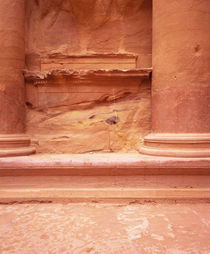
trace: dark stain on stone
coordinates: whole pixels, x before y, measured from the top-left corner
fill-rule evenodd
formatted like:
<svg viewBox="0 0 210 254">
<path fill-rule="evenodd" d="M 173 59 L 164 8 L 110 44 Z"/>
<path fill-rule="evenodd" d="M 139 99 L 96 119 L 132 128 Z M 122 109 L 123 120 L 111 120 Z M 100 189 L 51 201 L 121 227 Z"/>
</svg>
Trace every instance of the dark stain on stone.
<svg viewBox="0 0 210 254">
<path fill-rule="evenodd" d="M 92 115 L 88 118 L 91 119 L 95 118 L 95 115 Z"/>
<path fill-rule="evenodd" d="M 106 123 L 111 124 L 109 125 L 117 124 L 120 120 L 118 116 L 113 116 L 109 118 L 106 120 Z"/>
<path fill-rule="evenodd" d="M 197 44 L 194 49 L 196 53 L 197 52 L 200 51 L 200 46 L 201 45 Z"/>
<path fill-rule="evenodd" d="M 28 102 L 25 103 L 26 105 L 29 109 L 33 109 L 33 107 L 32 103 Z"/>
</svg>

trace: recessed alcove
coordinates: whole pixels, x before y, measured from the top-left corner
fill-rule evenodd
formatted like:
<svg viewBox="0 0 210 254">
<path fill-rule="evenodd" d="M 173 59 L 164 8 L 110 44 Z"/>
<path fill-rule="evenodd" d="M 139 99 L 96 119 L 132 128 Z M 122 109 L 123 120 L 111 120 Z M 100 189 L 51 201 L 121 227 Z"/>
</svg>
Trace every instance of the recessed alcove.
<svg viewBox="0 0 210 254">
<path fill-rule="evenodd" d="M 186 250 L 186 243 L 170 225 L 180 224 L 177 218 L 176 210 L 183 214 L 182 208 L 188 203 L 188 221 L 194 221 L 194 207 L 197 211 L 199 234 L 206 229 L 205 213 L 199 212 L 206 209 L 205 203 L 210 201 L 209 175 L 210 171 L 209 146 L 210 142 L 208 113 L 209 91 L 208 59 L 210 55 L 208 44 L 210 33 L 205 32 L 209 29 L 209 15 L 205 10 L 210 9 L 210 2 L 193 0 L 187 1 L 153 1 L 153 61 L 154 69 L 152 93 L 152 109 L 153 117 L 151 130 L 151 37 L 152 0 L 6 0 L 0 3 L 0 28 L 1 32 L 0 77 L 1 83 L 0 122 L 0 203 L 8 206 L 12 214 L 5 211 L 3 216 L 10 250 L 12 241 L 15 248 L 20 239 L 19 230 L 15 241 L 13 229 L 9 235 L 7 229 L 14 213 L 19 223 L 23 234 L 28 236 L 28 219 L 25 229 L 21 226 L 26 214 L 23 207 L 22 221 L 19 208 L 26 202 L 30 221 L 35 221 L 33 215 L 41 214 L 30 207 L 33 203 L 47 213 L 58 201 L 62 211 L 61 223 L 65 223 L 69 230 L 69 218 L 78 224 L 75 212 L 81 219 L 83 204 L 63 217 L 67 203 L 76 202 L 85 202 L 84 218 L 86 223 L 88 214 L 97 227 L 102 223 L 98 231 L 92 230 L 93 234 L 100 235 L 107 223 L 106 218 L 116 215 L 117 223 L 124 224 L 119 218 L 127 214 L 130 224 L 124 227 L 125 237 L 131 245 L 138 248 L 137 243 L 147 242 L 142 251 L 156 241 L 162 254 L 172 238 L 181 239 L 182 246 L 175 241 L 174 250 Z M 160 205 L 165 202 L 163 206 L 164 219 L 169 233 L 157 235 L 156 229 L 160 224 L 160 209 L 149 213 L 148 207 Z M 206 243 L 207 236 L 201 239 L 196 232 L 190 239 L 193 249 L 199 253 L 206 249 L 206 245 L 200 248 L 202 240 Z M 99 245 L 86 245 L 82 237 L 81 250 L 102 250 L 101 243 L 107 245 L 106 239 L 99 239 Z M 48 221 L 41 220 L 41 230 L 37 236 L 32 232 L 32 239 L 38 238 L 34 246 L 39 248 L 40 233 L 44 228 L 44 239 L 50 238 L 46 235 L 45 225 L 50 228 Z M 90 228 L 83 220 L 76 236 L 82 236 Z M 109 249 L 113 251 L 113 243 L 119 248 L 113 241 L 113 231 L 103 230 L 111 240 Z M 58 210 L 53 208 L 52 215 L 60 230 L 61 226 L 57 214 Z M 94 213 L 100 207 L 108 211 L 107 216 L 102 215 L 94 219 L 98 212 Z M 49 251 L 56 248 L 61 250 L 69 244 L 69 236 L 65 245 L 62 240 L 60 247 L 50 245 Z M 145 230 L 138 226 L 143 221 L 148 221 L 149 228 Z M 195 228 L 195 223 L 182 225 L 190 230 Z M 134 208 L 140 204 L 139 222 Z M 176 219 L 172 222 L 165 220 L 167 214 Z M 97 202 L 109 202 L 108 209 Z M 146 208 L 145 218 L 142 217 L 142 205 Z M 77 241 L 75 246 L 71 245 L 73 251 L 79 250 Z M 112 202 L 117 204 L 114 214 Z M 183 203 L 178 208 L 174 207 L 179 202 Z M 115 231 L 118 240 L 120 230 Z M 199 44 L 199 53 L 194 53 Z M 24 66 L 25 83 L 22 75 Z M 140 144 L 144 136 L 144 145 Z M 152 238 L 148 240 L 148 231 Z M 125 250 L 131 251 L 130 245 Z M 28 250 L 33 249 L 31 243 Z M 159 239 L 164 245 L 160 246 Z M 22 242 L 19 249 L 23 249 Z"/>
<path fill-rule="evenodd" d="M 27 12 L 30 17 L 27 24 L 26 63 L 27 67 L 25 72 L 27 105 L 27 132 L 32 138 L 34 144 L 37 148 L 37 152 L 44 153 L 76 153 L 99 152 L 137 152 L 142 139 L 151 130 L 151 101 L 150 96 L 151 82 L 150 78 L 151 70 L 151 36 L 152 4 L 150 0 L 102 1 L 93 0 L 79 1 L 68 0 L 58 1 L 40 0 L 35 2 L 31 0 L 27 6 Z M 114 117 L 117 121 L 108 121 Z"/>
</svg>

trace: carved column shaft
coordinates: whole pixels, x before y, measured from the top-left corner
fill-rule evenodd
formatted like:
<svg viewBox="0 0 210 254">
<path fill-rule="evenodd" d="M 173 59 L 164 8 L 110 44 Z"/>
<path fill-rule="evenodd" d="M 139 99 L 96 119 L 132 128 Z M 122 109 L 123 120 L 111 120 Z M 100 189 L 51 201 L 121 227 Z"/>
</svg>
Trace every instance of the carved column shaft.
<svg viewBox="0 0 210 254">
<path fill-rule="evenodd" d="M 24 155 L 34 153 L 34 148 L 29 147 L 30 143 L 30 139 L 25 135 L 23 134 L 25 129 L 25 92 L 23 72 L 25 64 L 25 56 L 24 52 L 25 42 L 25 0 L 5 0 L 0 2 L 0 47 L 1 51 L 0 56 L 0 156 Z"/>
<path fill-rule="evenodd" d="M 210 156 L 210 42 L 210 0 L 201 1 L 195 0 L 172 0 L 168 1 L 162 0 L 153 0 L 153 70 L 152 93 L 152 133 L 145 138 L 143 147 L 141 151 L 147 154 L 168 156 L 197 157 Z"/>
</svg>

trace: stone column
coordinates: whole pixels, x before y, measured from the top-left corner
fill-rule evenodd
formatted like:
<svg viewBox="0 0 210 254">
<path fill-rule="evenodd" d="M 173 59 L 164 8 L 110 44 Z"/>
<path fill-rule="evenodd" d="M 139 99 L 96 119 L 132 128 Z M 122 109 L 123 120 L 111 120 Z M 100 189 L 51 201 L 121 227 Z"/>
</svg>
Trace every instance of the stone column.
<svg viewBox="0 0 210 254">
<path fill-rule="evenodd" d="M 25 61 L 24 47 L 25 33 L 25 0 L 4 0 L 0 2 L 0 156 L 10 156 L 27 155 L 36 152 L 34 148 L 30 147 L 30 138 L 23 134 L 25 130 L 25 92 L 23 72 Z"/>
<path fill-rule="evenodd" d="M 140 149 L 142 153 L 151 155 L 184 157 L 210 157 L 210 0 L 172 0 L 168 1 L 162 0 L 153 0 L 153 70 L 152 93 L 152 133 L 144 138 L 144 146 Z"/>
</svg>

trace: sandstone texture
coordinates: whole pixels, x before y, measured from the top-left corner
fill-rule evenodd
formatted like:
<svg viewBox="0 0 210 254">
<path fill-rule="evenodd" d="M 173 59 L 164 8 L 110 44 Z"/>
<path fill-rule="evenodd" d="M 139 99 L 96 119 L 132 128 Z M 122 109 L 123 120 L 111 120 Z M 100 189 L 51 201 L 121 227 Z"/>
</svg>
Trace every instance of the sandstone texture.
<svg viewBox="0 0 210 254">
<path fill-rule="evenodd" d="M 125 0 L 104 1 L 92 0 L 85 1 L 65 0 L 42 0 L 34 1 L 30 0 L 27 4 L 26 27 L 26 73 L 25 71 L 27 117 L 26 124 L 27 134 L 31 135 L 33 143 L 39 153 L 76 153 L 99 152 L 137 152 L 136 146 L 142 143 L 143 136 L 150 132 L 151 111 L 149 71 L 145 70 L 145 75 L 141 74 L 141 69 L 151 68 L 151 24 L 152 6 L 151 1 L 142 0 L 138 1 Z"/>
<path fill-rule="evenodd" d="M 1 50 L 0 57 L 0 122 L 0 134 L 11 134 L 22 133 L 25 128 L 24 122 L 25 118 L 24 92 L 24 78 L 22 72 L 25 64 L 24 59 L 25 59 L 24 52 L 24 17 L 25 19 L 24 10 L 24 0 L 16 1 L 7 0 L 2 2 L 0 8 L 0 46 Z M 7 11 L 9 5 L 10 7 L 9 11 Z"/>
<path fill-rule="evenodd" d="M 145 134 L 149 133 L 150 129 L 150 83 L 144 78 L 139 84 L 138 78 L 97 78 L 96 76 L 95 80 L 84 79 L 78 86 L 77 79 L 72 80 L 70 84 L 62 78 L 51 82 L 53 83 L 34 86 L 33 84 L 28 85 L 28 96 L 27 101 L 28 107 L 27 118 L 28 134 L 31 135 L 38 152 L 59 153 L 107 152 L 130 151 L 136 152 L 136 146 L 142 139 Z"/>
<path fill-rule="evenodd" d="M 125 52 L 135 53 L 143 56 L 147 54 L 151 54 L 151 49 L 152 1 L 148 0 L 75 0 L 29 0 L 27 6 L 27 38 L 26 51 L 29 55 L 34 54 L 40 55 L 58 52 L 69 55 L 73 54 L 102 53 L 127 53 Z"/>
<path fill-rule="evenodd" d="M 30 137 L 25 134 L 26 127 L 25 124 L 26 115 L 25 102 L 25 86 L 23 72 L 25 65 L 25 0 L 19 0 L 15 1 L 11 0 L 6 0 L 0 3 L 0 49 L 1 47 L 0 56 L 0 157 L 14 156 L 29 155 L 35 152 L 35 148 L 30 147 Z"/>
<path fill-rule="evenodd" d="M 209 12 L 210 8 L 210 1 L 206 0 L 202 1 L 195 0 L 177 1 L 153 0 L 153 6 L 152 63 L 153 67 L 152 90 L 152 133 L 145 138 L 144 146 L 140 148 L 142 153 L 152 155 L 175 157 L 210 157 L 210 60 L 210 48 L 209 44 L 210 36 L 210 32 L 209 28 L 210 18 Z"/>
<path fill-rule="evenodd" d="M 209 187 L 210 157 L 210 33 L 209 29 L 210 17 L 210 0 L 46 0 L 1 0 L 0 8 L 0 157 L 12 157 L 0 159 L 0 254 L 44 253 L 57 254 L 73 253 L 108 254 L 209 254 L 209 228 L 210 224 L 209 209 L 210 191 Z M 36 150 L 38 155 L 31 155 Z"/>
<path fill-rule="evenodd" d="M 36 254 L 43 254 L 47 253 L 58 254 L 108 254 L 161 254 L 165 253 L 170 254 L 207 254 L 210 252 L 209 241 L 209 225 L 210 219 L 208 211 L 210 204 L 132 204 L 128 205 L 98 204 L 30 204 L 0 205 L 0 252 L 6 254 L 26 254 L 31 253 Z"/>
</svg>

